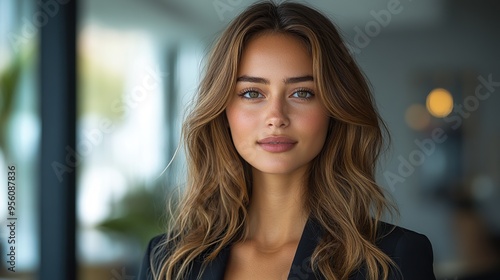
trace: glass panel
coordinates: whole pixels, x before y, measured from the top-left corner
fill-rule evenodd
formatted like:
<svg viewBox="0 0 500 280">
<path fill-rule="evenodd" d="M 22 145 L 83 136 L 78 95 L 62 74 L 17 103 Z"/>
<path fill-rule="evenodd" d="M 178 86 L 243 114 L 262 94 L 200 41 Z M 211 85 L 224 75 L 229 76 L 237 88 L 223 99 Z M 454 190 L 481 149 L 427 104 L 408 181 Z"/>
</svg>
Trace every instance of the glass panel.
<svg viewBox="0 0 500 280">
<path fill-rule="evenodd" d="M 178 31 L 183 23 L 165 24 L 172 19 L 168 12 L 159 11 L 149 4 L 141 5 L 130 2 L 112 1 L 104 3 L 90 1 L 81 6 L 78 39 L 78 107 L 77 140 L 75 154 L 80 160 L 78 179 L 77 208 L 78 226 L 77 249 L 80 268 L 79 279 L 127 279 L 135 276 L 147 242 L 165 229 L 165 209 L 169 191 L 177 187 L 182 187 L 184 163 L 182 153 L 178 148 L 181 124 L 186 103 L 196 87 L 201 55 L 200 42 L 193 39 L 189 31 L 179 35 Z M 121 7 L 104 16 L 101 11 L 111 2 Z M 178 152 L 174 162 L 165 170 L 177 150 Z M 125 15 L 133 11 L 138 17 L 129 17 Z"/>
<path fill-rule="evenodd" d="M 2 223 L 0 233 L 0 277 L 18 277 L 22 279 L 30 279 L 34 277 L 39 264 L 38 209 L 37 193 L 38 183 L 37 165 L 38 161 L 40 137 L 40 122 L 37 85 L 38 73 L 37 67 L 38 53 L 38 33 L 40 26 L 35 17 L 35 1 L 24 1 L 6 0 L 0 2 L 0 181 L 2 186 L 0 197 L 0 219 Z"/>
</svg>

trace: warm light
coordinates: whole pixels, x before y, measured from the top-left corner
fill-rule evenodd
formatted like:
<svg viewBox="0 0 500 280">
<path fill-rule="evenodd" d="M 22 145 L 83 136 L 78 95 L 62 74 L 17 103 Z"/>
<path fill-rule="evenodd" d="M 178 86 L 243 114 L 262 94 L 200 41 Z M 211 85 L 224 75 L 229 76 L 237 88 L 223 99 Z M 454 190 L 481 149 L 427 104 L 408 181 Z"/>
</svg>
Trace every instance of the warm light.
<svg viewBox="0 0 500 280">
<path fill-rule="evenodd" d="M 420 104 L 414 104 L 407 108 L 407 109 L 405 113 L 405 120 L 409 127 L 415 130 L 423 130 L 429 125 L 431 118 L 429 114 L 424 106 Z"/>
<path fill-rule="evenodd" d="M 450 114 L 453 108 L 453 100 L 452 96 L 448 90 L 441 88 L 437 88 L 432 90 L 427 97 L 426 103 L 427 111 L 434 116 L 439 118 L 443 118 Z"/>
</svg>

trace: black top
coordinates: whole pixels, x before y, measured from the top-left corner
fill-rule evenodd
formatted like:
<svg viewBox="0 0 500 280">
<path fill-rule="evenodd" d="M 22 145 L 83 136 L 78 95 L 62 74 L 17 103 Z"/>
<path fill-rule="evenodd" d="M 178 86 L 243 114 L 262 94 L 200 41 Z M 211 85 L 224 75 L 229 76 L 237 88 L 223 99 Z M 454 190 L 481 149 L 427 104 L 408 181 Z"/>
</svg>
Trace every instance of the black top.
<svg viewBox="0 0 500 280">
<path fill-rule="evenodd" d="M 375 244 L 397 264 L 400 272 L 392 270 L 389 280 L 435 280 L 433 269 L 433 254 L 431 244 L 427 237 L 413 231 L 385 223 L 381 223 L 380 234 L 381 238 Z M 310 258 L 322 234 L 322 227 L 311 219 L 309 219 L 306 224 L 297 248 L 287 280 L 310 279 L 326 279 L 322 276 L 316 275 L 315 276 L 310 266 Z M 230 251 L 230 245 L 221 251 L 215 260 L 209 263 L 203 272 L 200 279 L 205 280 L 223 280 L 224 274 Z M 152 239 L 149 244 L 141 266 L 139 276 L 139 280 L 153 280 L 150 265 L 150 256 L 154 247 L 166 236 L 162 235 Z M 199 256 L 194 262 L 190 273 L 186 279 L 192 280 L 196 280 L 202 266 L 202 260 Z M 364 269 L 359 269 L 350 276 L 348 280 L 362 280 L 366 279 L 366 273 Z"/>
</svg>

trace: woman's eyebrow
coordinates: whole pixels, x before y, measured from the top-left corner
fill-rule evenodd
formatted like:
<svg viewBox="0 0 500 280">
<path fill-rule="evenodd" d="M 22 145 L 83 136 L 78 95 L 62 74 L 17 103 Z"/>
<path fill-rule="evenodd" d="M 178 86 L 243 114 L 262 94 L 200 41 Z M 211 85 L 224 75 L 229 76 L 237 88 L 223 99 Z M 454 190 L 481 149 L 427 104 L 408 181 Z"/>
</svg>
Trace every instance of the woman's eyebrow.
<svg viewBox="0 0 500 280">
<path fill-rule="evenodd" d="M 264 78 L 244 75 L 237 78 L 237 82 L 249 82 L 253 83 L 270 84 L 270 81 Z M 303 82 L 310 81 L 314 81 L 314 79 L 312 75 L 304 75 L 306 76 L 302 76 L 286 78 L 282 81 L 286 84 L 290 84 Z"/>
<path fill-rule="evenodd" d="M 257 83 L 266 84 L 270 84 L 269 80 L 263 78 L 257 77 L 255 77 L 244 75 L 237 78 L 237 82 L 246 82 Z"/>
<path fill-rule="evenodd" d="M 314 79 L 312 75 L 304 75 L 306 76 L 292 77 L 284 79 L 284 83 L 286 84 L 290 84 L 303 82 L 310 81 L 314 81 Z"/>
</svg>

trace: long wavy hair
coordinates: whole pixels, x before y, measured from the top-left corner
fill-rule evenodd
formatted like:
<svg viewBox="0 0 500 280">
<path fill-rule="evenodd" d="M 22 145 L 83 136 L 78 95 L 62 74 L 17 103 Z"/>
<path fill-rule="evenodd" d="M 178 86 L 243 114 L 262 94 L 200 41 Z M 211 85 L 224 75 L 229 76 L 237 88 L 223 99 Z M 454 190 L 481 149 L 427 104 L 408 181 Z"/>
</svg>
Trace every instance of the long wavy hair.
<svg viewBox="0 0 500 280">
<path fill-rule="evenodd" d="M 369 279 L 386 279 L 395 263 L 376 246 L 378 224 L 381 217 L 387 210 L 395 210 L 375 181 L 374 174 L 378 156 L 384 147 L 384 141 L 387 130 L 375 108 L 369 85 L 345 45 L 333 23 L 318 11 L 298 3 L 286 2 L 279 4 L 271 2 L 259 2 L 251 6 L 234 19 L 216 42 L 209 55 L 204 75 L 191 111 L 182 128 L 188 168 L 187 187 L 174 216 L 168 239 L 158 247 L 157 253 L 168 247 L 168 252 L 154 271 L 155 279 L 184 279 L 196 257 L 202 257 L 205 264 L 215 259 L 222 249 L 236 242 L 242 241 L 252 189 L 251 167 L 238 154 L 232 142 L 225 110 L 235 89 L 239 61 L 246 44 L 255 35 L 264 32 L 273 32 L 295 36 L 305 43 L 313 60 L 313 73 L 320 99 L 329 113 L 330 119 L 327 137 L 321 152 L 312 161 L 308 174 L 308 185 L 306 203 L 310 216 L 324 229 L 324 233 L 311 258 L 312 269 L 327 279 L 347 279 L 355 270 L 365 267 Z"/>
</svg>

